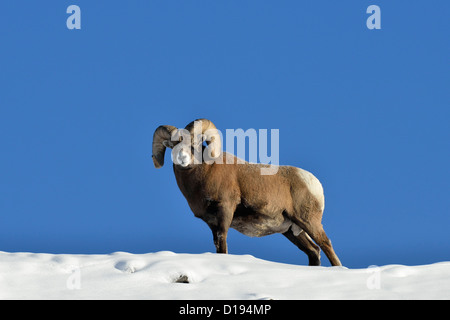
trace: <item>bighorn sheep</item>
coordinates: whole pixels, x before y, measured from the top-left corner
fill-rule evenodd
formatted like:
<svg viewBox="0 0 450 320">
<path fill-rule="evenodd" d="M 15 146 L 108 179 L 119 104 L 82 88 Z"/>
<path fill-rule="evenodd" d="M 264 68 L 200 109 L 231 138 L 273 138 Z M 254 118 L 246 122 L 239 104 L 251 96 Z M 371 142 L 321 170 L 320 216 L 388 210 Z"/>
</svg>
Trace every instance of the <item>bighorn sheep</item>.
<svg viewBox="0 0 450 320">
<path fill-rule="evenodd" d="M 212 231 L 217 253 L 227 253 L 227 235 L 229 226 L 248 236 L 258 237 L 280 232 L 309 256 L 309 265 L 320 265 L 320 246 L 333 266 L 340 266 L 341 262 L 335 253 L 321 223 L 324 207 L 324 198 L 322 184 L 310 172 L 290 166 L 279 166 L 275 175 L 260 175 L 260 168 L 266 165 L 237 162 L 238 158 L 222 151 L 220 136 L 214 124 L 207 119 L 199 119 L 188 124 L 184 130 L 168 125 L 159 126 L 154 133 L 152 147 L 154 164 L 157 169 L 163 166 L 166 147 L 172 148 L 173 168 L 177 183 L 195 216 L 206 222 Z M 201 128 L 199 137 L 194 134 L 198 126 Z M 221 157 L 223 161 L 210 161 Z M 203 146 L 202 141 L 206 141 L 207 146 Z"/>
</svg>

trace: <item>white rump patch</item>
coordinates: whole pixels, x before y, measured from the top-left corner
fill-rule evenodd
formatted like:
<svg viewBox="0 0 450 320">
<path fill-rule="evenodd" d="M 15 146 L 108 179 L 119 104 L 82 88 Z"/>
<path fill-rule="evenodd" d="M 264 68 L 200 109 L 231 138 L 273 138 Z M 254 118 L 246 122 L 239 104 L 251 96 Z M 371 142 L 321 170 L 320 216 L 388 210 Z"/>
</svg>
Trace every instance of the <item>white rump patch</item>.
<svg viewBox="0 0 450 320">
<path fill-rule="evenodd" d="M 311 173 L 307 171 L 300 168 L 297 168 L 297 172 L 300 177 L 302 180 L 306 185 L 311 194 L 321 203 L 322 211 L 324 208 L 324 197 L 323 188 L 319 180 Z"/>
</svg>

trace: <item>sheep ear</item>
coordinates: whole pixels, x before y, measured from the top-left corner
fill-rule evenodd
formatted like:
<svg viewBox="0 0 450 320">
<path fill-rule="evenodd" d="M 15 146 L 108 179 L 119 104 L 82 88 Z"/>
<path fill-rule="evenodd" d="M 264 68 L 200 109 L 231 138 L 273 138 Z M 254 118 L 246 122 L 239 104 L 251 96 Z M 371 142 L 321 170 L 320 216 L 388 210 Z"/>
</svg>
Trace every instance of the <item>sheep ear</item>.
<svg viewBox="0 0 450 320">
<path fill-rule="evenodd" d="M 164 158 L 166 147 L 172 148 L 173 146 L 171 139 L 172 134 L 178 129 L 174 126 L 164 125 L 158 127 L 155 131 L 153 136 L 152 151 L 152 157 L 155 168 L 161 168 L 164 164 Z"/>
<path fill-rule="evenodd" d="M 212 158 L 218 158 L 221 153 L 221 140 L 220 135 L 217 129 L 208 130 L 208 131 L 212 131 L 206 135 L 206 139 L 205 140 L 210 150 L 210 155 L 211 153 Z"/>
</svg>

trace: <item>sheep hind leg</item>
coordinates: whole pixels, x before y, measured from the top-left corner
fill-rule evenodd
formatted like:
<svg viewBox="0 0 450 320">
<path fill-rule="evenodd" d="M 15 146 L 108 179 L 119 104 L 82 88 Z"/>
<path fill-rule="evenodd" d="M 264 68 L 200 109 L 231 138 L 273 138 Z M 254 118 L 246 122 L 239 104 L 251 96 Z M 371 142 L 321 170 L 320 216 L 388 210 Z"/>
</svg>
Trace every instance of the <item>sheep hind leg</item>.
<svg viewBox="0 0 450 320">
<path fill-rule="evenodd" d="M 311 223 L 299 220 L 300 219 L 295 219 L 295 223 L 299 225 L 303 230 L 307 232 L 316 243 L 322 250 L 325 254 L 330 262 L 332 266 L 342 266 L 342 265 L 338 257 L 334 251 L 333 247 L 330 240 L 327 236 L 325 232 L 321 223 L 319 222 L 315 222 Z"/>
<path fill-rule="evenodd" d="M 288 239 L 307 255 L 309 260 L 309 266 L 320 266 L 320 248 L 314 244 L 307 234 L 303 231 L 297 236 L 293 233 L 291 229 L 286 232 L 282 234 Z"/>
</svg>

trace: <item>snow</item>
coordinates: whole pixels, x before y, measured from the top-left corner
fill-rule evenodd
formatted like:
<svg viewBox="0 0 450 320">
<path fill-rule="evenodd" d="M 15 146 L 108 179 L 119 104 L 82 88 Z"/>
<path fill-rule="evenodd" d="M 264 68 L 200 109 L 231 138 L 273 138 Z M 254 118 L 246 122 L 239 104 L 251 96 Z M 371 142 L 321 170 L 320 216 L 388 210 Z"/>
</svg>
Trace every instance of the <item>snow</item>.
<svg viewBox="0 0 450 320">
<path fill-rule="evenodd" d="M 165 251 L 156 253 L 138 254 L 119 252 L 106 255 L 79 255 L 0 252 L 0 299 L 259 299 L 264 300 L 277 299 L 450 299 L 450 262 L 443 262 L 429 265 L 415 266 L 390 265 L 363 269 L 349 269 L 342 267 L 312 267 L 285 264 L 262 260 L 249 255 L 187 254 L 179 254 Z"/>
</svg>

